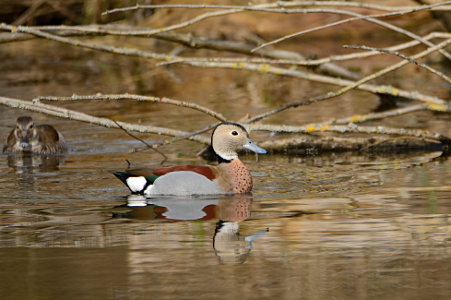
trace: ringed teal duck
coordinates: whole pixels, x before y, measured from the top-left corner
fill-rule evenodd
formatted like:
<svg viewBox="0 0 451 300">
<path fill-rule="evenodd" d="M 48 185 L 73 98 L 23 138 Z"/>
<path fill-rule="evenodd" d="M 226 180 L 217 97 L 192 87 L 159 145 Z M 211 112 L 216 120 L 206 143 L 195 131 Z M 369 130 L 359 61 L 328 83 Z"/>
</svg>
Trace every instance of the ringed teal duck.
<svg viewBox="0 0 451 300">
<path fill-rule="evenodd" d="M 237 150 L 241 148 L 247 149 L 260 154 L 266 153 L 265 150 L 252 143 L 246 130 L 242 125 L 236 123 L 224 122 L 216 126 L 211 135 L 211 145 L 218 161 L 218 165 L 212 166 L 179 165 L 152 169 L 145 168 L 139 169 L 129 170 L 125 172 L 115 171 L 111 172 L 122 181 L 130 190 L 133 194 L 143 194 L 147 196 L 166 195 L 175 195 L 179 196 L 194 195 L 223 194 L 233 194 L 246 193 L 252 191 L 252 178 L 250 172 L 238 158 Z"/>
<path fill-rule="evenodd" d="M 47 124 L 35 125 L 31 117 L 27 116 L 22 116 L 17 119 L 15 128 L 11 131 L 3 148 L 3 153 L 12 152 L 30 152 L 40 154 L 55 154 L 67 152 L 67 148 L 63 136 L 53 127 Z"/>
</svg>

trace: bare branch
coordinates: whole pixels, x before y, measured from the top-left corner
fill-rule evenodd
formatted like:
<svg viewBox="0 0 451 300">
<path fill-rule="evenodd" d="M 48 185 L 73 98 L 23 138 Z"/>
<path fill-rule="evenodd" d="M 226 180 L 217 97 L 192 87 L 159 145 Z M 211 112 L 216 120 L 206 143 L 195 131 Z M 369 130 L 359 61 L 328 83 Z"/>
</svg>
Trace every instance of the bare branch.
<svg viewBox="0 0 451 300">
<path fill-rule="evenodd" d="M 109 119 L 96 117 L 83 113 L 37 102 L 26 101 L 17 99 L 4 97 L 0 96 L 0 104 L 12 107 L 43 113 L 61 118 L 75 120 L 89 123 L 111 128 L 118 128 L 118 125 L 113 121 Z M 140 125 L 123 122 L 118 122 L 118 124 L 127 130 L 132 131 L 177 137 L 185 136 L 189 134 L 188 132 L 161 127 Z M 187 139 L 208 145 L 210 143 L 210 139 L 202 136 L 197 135 L 195 136 L 191 136 Z"/>
<path fill-rule="evenodd" d="M 75 120 L 108 127 L 119 128 L 123 130 L 154 133 L 162 135 L 175 136 L 182 138 L 187 138 L 193 141 L 205 144 L 209 144 L 209 138 L 196 135 L 192 137 L 191 133 L 165 128 L 150 126 L 146 126 L 114 121 L 104 118 L 98 118 L 82 113 L 36 102 L 25 101 L 17 99 L 2 97 L 0 95 L 0 104 L 9 106 L 43 113 L 67 119 Z M 427 138 L 436 140 L 449 144 L 449 139 L 437 133 L 430 133 L 429 131 L 405 129 L 390 128 L 382 126 L 358 126 L 352 123 L 345 125 L 322 125 L 316 126 L 312 125 L 302 126 L 291 126 L 263 124 L 247 124 L 246 127 L 250 130 L 278 132 L 297 133 L 331 132 L 348 133 L 382 134 L 387 135 L 407 136 L 419 138 Z M 437 107 L 433 110 L 443 111 L 444 106 Z M 272 145 L 264 145 L 270 149 Z M 449 107 L 446 107 L 446 111 L 449 111 Z M 203 129 L 208 130 L 209 128 Z"/>
<path fill-rule="evenodd" d="M 372 22 L 420 41 L 429 46 L 433 46 L 433 44 L 410 32 L 391 24 L 376 19 L 374 18 L 381 17 L 402 15 L 435 7 L 449 5 L 451 1 L 450 1 L 429 5 L 425 5 L 420 7 L 416 7 L 399 12 L 394 12 L 386 14 L 368 16 L 364 16 L 360 14 L 341 10 L 319 9 L 293 9 L 289 10 L 284 8 L 271 9 L 270 7 L 281 7 L 279 3 L 266 4 L 250 6 L 229 6 L 231 9 L 206 13 L 199 15 L 192 19 L 181 23 L 153 30 L 149 35 L 161 32 L 165 32 L 186 27 L 205 19 L 218 16 L 245 11 L 245 10 L 270 12 L 287 14 L 288 13 L 330 13 L 347 15 L 351 15 L 355 17 L 343 21 L 335 22 L 332 26 L 342 23 L 361 19 Z M 269 45 L 282 41 L 282 39 L 278 39 L 278 40 L 263 44 L 260 46 L 253 49 L 252 52 L 254 52 Z M 137 5 L 128 9 L 133 9 L 131 10 L 142 8 L 150 8 L 153 6 L 145 6 Z M 451 55 L 443 50 L 438 51 L 446 57 L 451 60 Z M 289 38 L 300 34 L 297 32 L 296 34 L 288 36 Z"/>
<path fill-rule="evenodd" d="M 399 12 L 395 12 L 384 14 L 365 16 L 357 13 L 345 11 L 347 12 L 343 14 L 353 15 L 354 17 L 332 23 L 322 26 L 317 27 L 291 34 L 261 45 L 253 49 L 252 51 L 256 51 L 264 47 L 275 44 L 295 36 L 322 29 L 357 20 L 365 20 L 379 25 L 407 36 L 413 39 L 417 40 L 430 47 L 434 47 L 434 44 L 430 42 L 411 32 L 405 30 L 394 25 L 379 20 L 375 18 L 378 18 L 399 15 L 402 15 L 439 6 L 447 5 L 451 3 L 451 0 L 446 2 L 432 4 L 428 6 L 424 6 L 420 8 L 415 8 Z M 439 50 L 440 53 L 446 57 L 451 60 L 451 56 L 448 52 L 443 50 Z"/>
<path fill-rule="evenodd" d="M 319 59 L 307 59 L 296 52 L 281 50 L 262 49 L 258 54 L 260 56 L 267 57 L 273 59 L 255 58 L 199 58 L 195 57 L 191 58 L 185 57 L 184 60 L 201 61 L 243 62 L 254 63 L 290 64 L 308 66 L 314 66 L 333 62 L 367 57 L 380 54 L 380 52 L 376 51 L 360 52 L 342 55 L 335 55 Z M 62 30 L 62 26 L 29 26 L 29 28 L 55 34 L 59 36 L 83 36 L 87 34 L 105 35 L 105 34 L 122 36 L 147 37 L 148 28 L 129 26 L 103 25 L 87 25 L 85 26 L 64 26 Z M 250 51 L 255 47 L 253 45 L 239 42 L 218 40 L 201 37 L 197 37 L 190 34 L 166 33 L 162 33 L 151 36 L 155 38 L 178 43 L 191 48 L 203 48 L 222 51 L 228 51 L 250 55 L 258 55 Z M 0 43 L 23 41 L 40 37 L 25 33 L 12 32 L 8 33 L 0 33 Z M 386 48 L 388 50 L 397 51 L 418 45 L 419 41 L 415 40 Z M 421 37 L 426 40 L 437 38 L 447 39 L 451 38 L 451 33 L 437 32 L 433 32 Z M 165 63 L 170 64 L 170 61 Z"/>
<path fill-rule="evenodd" d="M 227 51 L 249 55 L 267 57 L 272 59 L 297 61 L 301 65 L 316 65 L 302 62 L 306 60 L 300 53 L 290 51 L 271 49 L 263 49 L 257 53 L 250 52 L 255 46 L 255 44 L 211 39 L 203 37 L 197 37 L 192 34 L 180 34 L 172 32 L 164 33 L 151 34 L 151 37 L 172 42 L 175 42 L 191 48 L 203 48 L 220 51 Z M 95 34 L 100 35 L 108 34 L 112 35 L 142 37 L 148 38 L 149 29 L 140 27 L 109 25 L 88 25 L 86 26 L 64 26 L 62 30 L 62 26 L 41 26 L 27 27 L 29 28 L 55 34 L 61 36 L 82 36 L 87 34 L 91 35 Z M 319 70 L 341 77 L 353 79 L 357 78 L 356 74 L 336 65 L 325 61 Z M 0 43 L 29 40 L 29 38 L 40 37 L 24 33 L 12 32 L 10 33 L 0 33 Z M 167 55 L 168 58 L 173 56 Z"/>
<path fill-rule="evenodd" d="M 188 62 L 187 64 L 199 67 L 218 68 L 227 68 L 248 70 L 265 73 L 295 77 L 318 82 L 341 86 L 345 86 L 345 90 L 341 90 L 338 92 L 331 92 L 324 96 L 315 97 L 308 100 L 291 103 L 281 108 L 274 110 L 274 113 L 291 107 L 295 107 L 308 104 L 340 95 L 351 89 L 356 88 L 374 93 L 386 94 L 403 97 L 410 99 L 433 103 L 440 104 L 446 103 L 445 101 L 436 97 L 425 95 L 415 91 L 407 91 L 390 86 L 374 85 L 364 83 L 390 71 L 386 68 L 376 73 L 366 77 L 356 82 L 348 80 L 339 79 L 327 76 L 314 74 L 313 73 L 294 70 L 274 67 L 268 65 L 262 64 L 230 63 L 204 63 Z M 440 47 L 451 44 L 450 39 L 445 42 L 438 45 Z"/>
<path fill-rule="evenodd" d="M 247 123 L 251 123 L 257 121 L 274 114 L 287 109 L 309 104 L 329 99 L 343 94 L 359 86 L 362 86 L 364 83 L 374 79 L 385 74 L 403 66 L 409 62 L 407 61 L 402 61 L 396 64 L 385 68 L 379 71 L 369 75 L 363 78 L 358 81 L 348 85 L 341 89 L 335 92 L 330 92 L 326 94 L 311 98 L 307 100 L 294 102 L 288 104 L 269 112 L 259 115 L 247 120 Z M 425 56 L 441 47 L 445 47 L 451 43 L 451 38 L 443 42 L 420 53 L 412 56 L 413 59 L 417 59 Z M 446 102 L 442 100 L 438 101 L 435 98 L 435 101 L 425 101 L 437 104 L 443 104 Z M 400 95 L 396 89 L 396 96 Z"/>
<path fill-rule="evenodd" d="M 141 37 L 148 38 L 151 32 L 148 28 L 131 26 L 121 26 L 107 24 L 109 25 L 63 26 L 29 26 L 30 29 L 49 33 L 61 36 L 107 35 Z M 192 34 L 183 34 L 171 32 L 169 33 L 159 33 L 150 36 L 153 38 L 174 42 L 193 48 L 203 48 L 222 51 L 227 51 L 251 55 L 256 55 L 250 51 L 256 46 L 254 44 L 231 41 L 218 40 L 196 36 Z M 278 59 L 305 60 L 303 56 L 296 52 L 289 51 L 264 49 L 258 55 L 270 58 Z M 38 38 L 40 37 L 25 33 L 19 33 L 17 30 L 10 33 L 4 33 L 0 34 L 0 43 L 23 41 L 33 38 Z"/>
<path fill-rule="evenodd" d="M 117 8 L 103 12 L 102 15 L 113 14 L 111 13 L 130 11 L 141 9 L 170 8 L 191 8 L 200 9 L 204 8 L 221 9 L 236 9 L 254 11 L 266 11 L 265 8 L 277 7 L 284 8 L 288 7 L 311 6 L 332 6 L 336 7 L 340 6 L 345 7 L 353 7 L 387 11 L 393 11 L 406 10 L 416 8 L 420 8 L 424 6 L 386 6 L 368 3 L 341 1 L 277 1 L 277 3 L 272 3 L 260 5 L 250 5 L 246 6 L 228 5 L 182 4 L 156 5 L 137 5 L 130 7 Z M 438 7 L 431 10 L 450 10 L 451 8 L 447 7 Z"/>
<path fill-rule="evenodd" d="M 392 54 L 397 55 L 402 57 L 404 55 L 395 51 L 418 45 L 420 41 L 411 41 L 383 49 L 367 47 L 366 49 L 371 51 L 340 55 L 336 55 L 319 59 L 298 59 L 296 60 L 280 59 L 250 58 L 222 57 L 184 57 L 158 63 L 159 66 L 184 62 L 223 62 L 244 63 L 285 64 L 305 66 L 315 66 L 332 62 L 348 60 L 359 58 L 366 58 L 370 56 L 382 54 L 380 52 L 393 52 Z M 422 39 L 428 40 L 434 38 L 438 38 L 451 39 L 451 33 L 445 33 L 435 32 L 427 35 Z M 360 47 L 356 46 L 345 46 L 346 48 L 365 49 L 364 46 Z"/>
<path fill-rule="evenodd" d="M 172 60 L 181 60 L 184 58 L 178 57 L 172 57 L 162 54 L 158 54 L 150 52 L 133 49 L 113 47 L 114 46 L 103 46 L 72 39 L 61 37 L 40 31 L 35 30 L 22 26 L 16 27 L 4 24 L 0 24 L 0 29 L 6 29 L 14 31 L 24 32 L 61 42 L 73 45 L 101 51 L 130 56 L 144 57 L 149 59 Z M 277 68 L 262 64 L 258 65 L 253 64 L 229 63 L 208 63 L 186 62 L 187 64 L 198 67 L 217 67 L 226 68 L 243 69 L 266 73 L 272 73 L 278 75 L 285 75 L 326 83 L 337 85 L 346 86 L 353 84 L 353 82 L 346 80 L 304 72 L 287 69 Z M 375 93 L 380 93 L 393 95 L 423 101 L 441 104 L 445 101 L 434 97 L 423 95 L 417 92 L 408 92 L 388 86 L 382 86 L 364 85 L 360 83 L 354 87 Z M 427 55 L 432 52 L 447 46 L 449 41 L 448 40 L 419 54 Z"/>
<path fill-rule="evenodd" d="M 58 26 L 31 27 L 0 24 L 0 30 L 11 31 L 6 34 L 0 34 L 0 42 L 24 40 L 33 37 L 42 38 L 83 48 L 121 55 L 140 57 L 153 60 L 162 65 L 173 63 L 182 63 L 193 67 L 212 68 L 226 68 L 293 77 L 339 86 L 337 90 L 318 96 L 308 96 L 305 100 L 293 102 L 243 121 L 250 130 L 309 134 L 321 132 L 356 133 L 364 133 L 368 135 L 408 136 L 423 139 L 447 140 L 448 145 L 450 140 L 440 134 L 419 130 L 388 128 L 384 126 L 356 126 L 357 123 L 397 116 L 417 111 L 429 110 L 451 113 L 450 106 L 442 99 L 413 91 L 401 90 L 391 86 L 373 85 L 367 83 L 399 68 L 410 62 L 418 65 L 439 76 L 447 82 L 451 83 L 450 77 L 417 61 L 435 51 L 439 51 L 447 57 L 451 58 L 444 48 L 451 44 L 451 33 L 438 33 L 420 37 L 406 30 L 375 18 L 403 15 L 422 10 L 451 10 L 450 1 L 429 5 L 406 7 L 392 7 L 354 2 L 340 1 L 279 1 L 274 3 L 247 6 L 213 5 L 165 5 L 138 6 L 105 12 L 123 11 L 142 8 L 175 8 L 222 9 L 202 14 L 185 22 L 158 29 L 152 29 L 129 26 L 103 25 L 62 27 Z M 365 46 L 353 47 L 369 51 L 309 60 L 295 52 L 275 50 L 263 48 L 253 54 L 254 44 L 209 39 L 171 32 L 165 32 L 185 27 L 205 19 L 243 11 L 274 13 L 329 13 L 350 16 L 348 19 L 295 33 L 297 35 L 357 20 L 369 21 L 410 37 L 413 41 L 382 49 Z M 185 139 L 189 139 L 200 143 L 209 144 L 209 138 L 198 135 L 213 128 L 215 124 L 191 133 L 162 127 L 145 126 L 111 120 L 39 102 L 44 101 L 123 100 L 148 101 L 193 109 L 221 121 L 227 120 L 223 115 L 198 104 L 166 98 L 125 94 L 115 95 L 96 95 L 64 97 L 39 97 L 31 101 L 0 97 L 0 104 L 40 112 L 67 119 L 72 119 L 108 127 L 119 128 L 135 139 L 139 140 L 155 151 L 157 146 Z M 370 92 L 403 97 L 424 102 L 382 112 L 357 115 L 301 126 L 291 126 L 264 124 L 255 124 L 254 122 L 288 109 L 337 97 L 353 89 L 358 89 Z M 254 58 L 202 57 L 181 57 L 176 53 L 157 53 L 135 49 L 110 46 L 67 37 L 68 36 L 91 36 L 94 35 L 107 35 L 149 37 L 178 43 L 194 48 L 200 47 L 264 57 Z M 397 55 L 404 60 L 355 81 L 320 75 L 295 69 L 295 65 L 311 66 L 324 64 L 334 68 L 333 61 L 367 57 L 382 53 Z M 151 133 L 175 137 L 151 145 L 131 133 L 131 131 Z M 389 11 L 389 13 L 367 16 L 350 11 L 326 8 L 326 6 L 358 7 L 367 9 Z M 420 44 L 428 44 L 428 49 L 411 56 L 407 56 L 397 51 Z M 438 44 L 432 43 L 429 39 L 438 37 L 444 39 Z M 308 5 L 321 7 L 317 8 L 295 9 Z M 289 64 L 286 68 L 274 67 L 275 64 Z M 303 135 L 313 137 L 323 135 Z M 285 35 L 282 40 L 290 37 Z"/>
<path fill-rule="evenodd" d="M 337 92 L 337 96 L 342 94 L 364 83 L 374 79 L 395 70 L 407 64 L 409 62 L 404 60 L 396 64 L 392 65 L 372 74 L 361 79 L 353 84 L 349 86 L 344 88 Z M 448 39 L 439 44 L 429 48 L 411 57 L 413 59 L 418 59 L 428 55 L 429 54 L 441 49 L 451 44 L 451 39 Z"/>
<path fill-rule="evenodd" d="M 13 32 L 19 32 L 32 34 L 39 37 L 75 46 L 80 47 L 101 51 L 118 54 L 130 56 L 136 56 L 153 59 L 159 59 L 161 60 L 167 58 L 167 55 L 164 55 L 146 51 L 142 51 L 134 49 L 119 48 L 112 46 L 98 45 L 79 40 L 63 37 L 27 27 L 25 26 L 18 26 L 18 27 L 2 23 L 0 25 L 0 29 L 9 30 Z"/>
</svg>

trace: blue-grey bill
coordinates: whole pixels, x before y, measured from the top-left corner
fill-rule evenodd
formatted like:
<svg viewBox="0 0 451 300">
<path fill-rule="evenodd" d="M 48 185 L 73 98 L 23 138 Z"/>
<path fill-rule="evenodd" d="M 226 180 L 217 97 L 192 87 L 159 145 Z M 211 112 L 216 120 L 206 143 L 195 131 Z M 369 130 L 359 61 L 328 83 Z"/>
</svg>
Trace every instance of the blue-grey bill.
<svg viewBox="0 0 451 300">
<path fill-rule="evenodd" d="M 264 154 L 268 152 L 264 149 L 260 147 L 255 144 L 248 138 L 246 142 L 243 146 L 243 148 L 247 149 L 259 154 Z"/>
</svg>

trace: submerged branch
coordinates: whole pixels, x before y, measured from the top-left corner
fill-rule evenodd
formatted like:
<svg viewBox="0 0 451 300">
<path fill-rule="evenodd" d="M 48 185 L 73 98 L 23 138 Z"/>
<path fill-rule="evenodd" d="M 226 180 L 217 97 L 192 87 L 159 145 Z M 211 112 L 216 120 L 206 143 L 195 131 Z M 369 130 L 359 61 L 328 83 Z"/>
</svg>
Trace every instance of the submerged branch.
<svg viewBox="0 0 451 300">
<path fill-rule="evenodd" d="M 325 132 L 348 133 L 380 134 L 386 135 L 405 136 L 435 139 L 440 141 L 448 139 L 448 138 L 438 133 L 430 132 L 426 130 L 416 129 L 392 128 L 383 126 L 359 126 L 351 123 L 346 125 L 325 125 L 316 127 L 311 125 L 307 126 L 271 125 L 273 124 L 252 124 L 246 125 L 251 131 L 265 131 L 281 133 L 304 133 Z"/>
<path fill-rule="evenodd" d="M 406 153 L 411 151 L 434 152 L 445 152 L 449 151 L 449 141 L 438 141 L 433 139 L 397 136 L 399 137 L 391 137 L 382 135 L 360 136 L 351 136 L 353 137 L 341 136 L 298 135 L 296 136 L 284 137 L 276 138 L 258 143 L 263 147 L 269 150 L 273 153 L 294 154 L 298 155 L 323 153 L 330 152 L 349 152 L 368 153 L 379 153 L 383 154 Z"/>
<path fill-rule="evenodd" d="M 361 115 L 354 115 L 350 117 L 343 118 L 337 119 L 333 119 L 328 122 L 323 123 L 319 124 L 310 124 L 313 126 L 320 126 L 328 124 L 341 124 L 356 123 L 365 122 L 373 120 L 377 120 L 401 115 L 411 113 L 417 111 L 422 111 L 426 110 L 438 112 L 444 112 L 451 113 L 451 107 L 447 105 L 443 104 L 439 105 L 435 104 L 417 104 L 415 105 L 411 105 L 401 108 L 399 108 L 377 113 L 372 113 Z"/>
</svg>

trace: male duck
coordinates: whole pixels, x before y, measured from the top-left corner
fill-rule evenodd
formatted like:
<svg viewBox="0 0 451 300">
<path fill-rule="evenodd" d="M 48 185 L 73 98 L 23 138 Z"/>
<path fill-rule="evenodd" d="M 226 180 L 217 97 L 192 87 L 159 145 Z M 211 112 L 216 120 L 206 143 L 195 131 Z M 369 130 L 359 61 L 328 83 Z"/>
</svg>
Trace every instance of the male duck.
<svg viewBox="0 0 451 300">
<path fill-rule="evenodd" d="M 216 126 L 212 133 L 211 140 L 211 144 L 214 152 L 218 160 L 218 166 L 205 166 L 183 165 L 164 167 L 153 169 L 136 169 L 125 172 L 113 171 L 111 172 L 125 184 L 126 184 L 132 193 L 142 193 L 147 196 L 162 195 L 176 195 L 180 196 L 195 195 L 222 194 L 233 194 L 246 193 L 252 191 L 252 178 L 250 173 L 243 163 L 238 158 L 237 150 L 241 148 L 247 149 L 260 154 L 266 153 L 265 150 L 252 143 L 245 128 L 237 123 L 224 122 Z"/>
<path fill-rule="evenodd" d="M 31 152 L 39 154 L 55 154 L 67 152 L 67 148 L 63 136 L 53 127 L 51 125 L 43 124 L 35 126 L 35 125 L 31 117 L 27 116 L 22 116 L 17 119 L 15 128 L 11 131 L 3 148 L 3 152 Z"/>
</svg>

